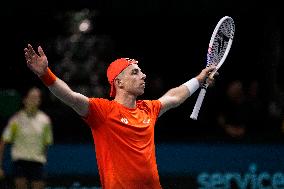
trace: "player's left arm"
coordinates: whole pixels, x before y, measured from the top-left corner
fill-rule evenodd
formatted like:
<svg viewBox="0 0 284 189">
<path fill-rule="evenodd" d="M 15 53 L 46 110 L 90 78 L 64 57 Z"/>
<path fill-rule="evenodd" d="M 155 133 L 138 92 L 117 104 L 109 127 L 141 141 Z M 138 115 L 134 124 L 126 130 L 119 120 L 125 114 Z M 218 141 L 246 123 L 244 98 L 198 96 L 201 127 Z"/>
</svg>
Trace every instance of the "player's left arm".
<svg viewBox="0 0 284 189">
<path fill-rule="evenodd" d="M 164 113 L 170 109 L 177 107 L 181 104 L 197 90 L 202 84 L 205 80 L 207 78 L 208 78 L 206 82 L 210 85 L 213 83 L 214 79 L 213 77 L 208 77 L 211 71 L 215 70 L 215 66 L 211 66 L 205 68 L 195 77 L 191 79 L 185 83 L 177 87 L 171 89 L 158 99 L 161 103 L 161 109 L 159 115 L 160 116 Z"/>
</svg>

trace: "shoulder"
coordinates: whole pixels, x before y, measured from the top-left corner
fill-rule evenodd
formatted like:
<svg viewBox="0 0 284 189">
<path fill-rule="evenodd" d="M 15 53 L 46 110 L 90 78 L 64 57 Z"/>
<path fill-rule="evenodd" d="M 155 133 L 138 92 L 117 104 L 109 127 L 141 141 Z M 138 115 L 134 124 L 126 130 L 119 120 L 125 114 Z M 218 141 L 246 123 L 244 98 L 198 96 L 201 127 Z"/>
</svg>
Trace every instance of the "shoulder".
<svg viewBox="0 0 284 189">
<path fill-rule="evenodd" d="M 89 103 L 91 106 L 94 105 L 99 105 L 104 106 L 111 105 L 112 101 L 113 100 L 109 100 L 104 98 L 89 98 Z"/>
<path fill-rule="evenodd" d="M 144 108 L 153 109 L 160 109 L 161 105 L 161 102 L 158 100 L 138 100 L 137 102 L 137 106 L 141 109 L 146 109 Z"/>
<path fill-rule="evenodd" d="M 158 100 L 137 100 L 137 104 L 146 105 L 152 105 L 158 104 L 162 103 Z"/>
<path fill-rule="evenodd" d="M 51 120 L 49 116 L 50 115 L 48 115 L 44 112 L 40 110 L 39 110 L 37 114 L 38 118 L 43 121 L 45 122 L 49 122 L 47 123 L 51 122 Z"/>
<path fill-rule="evenodd" d="M 91 97 L 90 99 L 89 97 L 89 102 L 94 103 L 101 102 L 102 103 L 106 103 L 111 102 L 111 100 L 104 98 L 99 98 Z"/>
<path fill-rule="evenodd" d="M 117 106 L 115 102 L 112 100 L 107 99 L 103 98 L 89 98 L 89 111 L 102 112 L 106 113 L 110 112 L 113 108 L 113 107 Z"/>
<path fill-rule="evenodd" d="M 104 120 L 114 108 L 113 108 L 115 105 L 114 101 L 103 98 L 91 98 L 93 97 L 89 98 L 89 109 L 87 115 L 84 117 L 82 118 L 85 120 L 89 123 L 93 124 L 95 122 L 99 120 Z"/>
<path fill-rule="evenodd" d="M 12 121 L 12 122 L 17 120 L 24 116 L 24 112 L 25 111 L 22 110 L 18 111 L 12 115 L 9 119 L 9 123 L 10 122 Z"/>
</svg>

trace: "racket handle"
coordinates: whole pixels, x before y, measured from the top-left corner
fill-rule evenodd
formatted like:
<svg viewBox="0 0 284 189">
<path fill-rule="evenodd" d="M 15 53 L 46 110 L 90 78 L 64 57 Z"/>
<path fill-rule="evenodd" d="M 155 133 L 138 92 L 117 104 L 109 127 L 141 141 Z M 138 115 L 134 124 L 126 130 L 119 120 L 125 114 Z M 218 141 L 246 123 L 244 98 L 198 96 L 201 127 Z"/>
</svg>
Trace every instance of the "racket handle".
<svg viewBox="0 0 284 189">
<path fill-rule="evenodd" d="M 207 87 L 202 87 L 200 91 L 196 102 L 193 110 L 191 114 L 190 118 L 194 120 L 197 120 L 198 115 L 203 102 L 203 100 L 205 96 Z"/>
</svg>

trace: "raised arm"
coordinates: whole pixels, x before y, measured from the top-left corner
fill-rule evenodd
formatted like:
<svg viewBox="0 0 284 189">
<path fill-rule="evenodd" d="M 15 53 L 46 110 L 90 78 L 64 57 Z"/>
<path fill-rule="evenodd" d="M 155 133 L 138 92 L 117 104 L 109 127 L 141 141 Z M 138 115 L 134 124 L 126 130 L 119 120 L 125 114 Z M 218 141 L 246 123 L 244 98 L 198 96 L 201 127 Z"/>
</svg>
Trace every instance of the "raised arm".
<svg viewBox="0 0 284 189">
<path fill-rule="evenodd" d="M 208 77 L 210 73 L 212 71 L 215 69 L 215 65 L 210 67 L 204 68 L 198 75 L 187 82 L 177 87 L 171 89 L 167 92 L 161 97 L 159 99 L 162 105 L 161 110 L 159 116 L 160 116 L 167 111 L 172 108 L 174 108 L 180 105 L 181 104 L 196 91 L 199 87 L 205 80 L 208 76 L 206 83 L 207 81 L 209 85 L 213 83 L 214 79 L 213 77 Z"/>
<path fill-rule="evenodd" d="M 28 43 L 28 47 L 24 49 L 27 66 L 38 76 L 54 95 L 66 104 L 72 108 L 81 116 L 85 116 L 88 112 L 89 101 L 88 97 L 85 96 L 79 93 L 75 92 L 63 81 L 55 76 L 48 67 L 48 61 L 46 56 L 44 52 L 40 46 L 38 48 L 38 54 L 34 51 L 33 47 L 29 44 Z"/>
</svg>

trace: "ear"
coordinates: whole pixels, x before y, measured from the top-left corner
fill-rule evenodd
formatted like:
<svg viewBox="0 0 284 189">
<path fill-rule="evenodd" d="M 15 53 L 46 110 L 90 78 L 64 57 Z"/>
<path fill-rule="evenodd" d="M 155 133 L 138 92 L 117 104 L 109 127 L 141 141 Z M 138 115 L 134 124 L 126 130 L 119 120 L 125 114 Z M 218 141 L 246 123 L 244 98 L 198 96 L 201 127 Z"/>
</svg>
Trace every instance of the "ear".
<svg viewBox="0 0 284 189">
<path fill-rule="evenodd" d="M 114 81 L 116 86 L 120 88 L 122 88 L 122 81 L 118 78 L 116 78 L 115 81 Z"/>
</svg>

